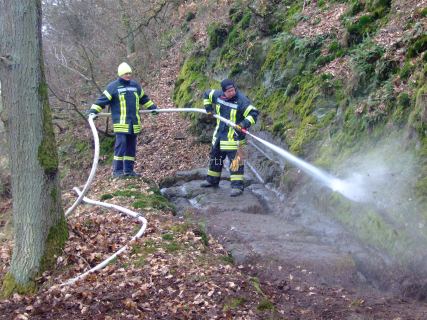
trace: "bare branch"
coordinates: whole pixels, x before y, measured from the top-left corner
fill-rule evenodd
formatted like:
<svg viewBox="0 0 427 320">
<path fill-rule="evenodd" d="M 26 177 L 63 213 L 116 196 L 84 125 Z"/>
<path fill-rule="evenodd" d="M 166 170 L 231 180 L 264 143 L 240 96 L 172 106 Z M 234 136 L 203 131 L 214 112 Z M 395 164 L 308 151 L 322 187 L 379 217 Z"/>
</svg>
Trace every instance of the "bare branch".
<svg viewBox="0 0 427 320">
<path fill-rule="evenodd" d="M 102 93 L 102 90 L 96 81 L 94 77 L 94 73 L 93 64 L 88 54 L 85 46 L 81 44 L 79 44 L 83 51 L 87 62 L 88 62 L 89 66 L 89 68 L 91 76 L 90 80 L 94 85 L 97 89 L 99 93 Z"/>
<path fill-rule="evenodd" d="M 91 81 L 93 80 L 89 78 L 82 73 L 77 70 L 73 68 L 68 66 L 68 65 L 60 63 L 61 66 L 77 74 L 87 81 Z"/>
<path fill-rule="evenodd" d="M 146 27 L 150 24 L 149 23 L 159 15 L 163 9 L 168 3 L 167 1 L 163 1 L 159 6 L 159 7 L 154 10 L 153 14 L 144 21 L 142 22 L 136 27 L 130 30 L 126 36 L 119 38 L 122 41 L 128 37 L 129 37 L 131 33 L 133 33 L 137 31 L 141 31 L 141 28 Z"/>
<path fill-rule="evenodd" d="M 51 87 L 48 87 L 50 92 L 55 96 L 55 98 L 64 103 L 66 103 L 72 106 L 73 110 L 83 119 L 88 123 L 87 117 L 80 111 L 76 103 L 73 102 L 62 98 L 55 92 L 53 91 Z M 105 136 L 112 137 L 112 135 L 107 132 L 97 128 L 97 130 Z"/>
</svg>

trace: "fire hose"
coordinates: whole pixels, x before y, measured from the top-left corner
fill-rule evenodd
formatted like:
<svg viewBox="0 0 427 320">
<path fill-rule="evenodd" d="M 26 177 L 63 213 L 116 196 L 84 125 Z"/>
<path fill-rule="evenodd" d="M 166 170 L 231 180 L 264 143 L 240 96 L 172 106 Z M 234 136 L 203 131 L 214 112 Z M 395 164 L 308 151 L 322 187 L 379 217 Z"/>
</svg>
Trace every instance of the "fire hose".
<svg viewBox="0 0 427 320">
<path fill-rule="evenodd" d="M 89 190 L 96 173 L 99 157 L 99 137 L 93 120 L 97 117 L 109 116 L 109 113 L 100 113 L 98 114 L 91 114 L 88 119 L 93 135 L 95 148 L 93 162 L 89 176 L 81 192 L 76 186 L 73 190 L 79 195 L 70 208 L 66 211 L 65 216 L 68 217 L 82 201 L 89 204 L 97 205 L 115 209 L 131 217 L 138 219 L 141 223 L 141 227 L 137 234 L 129 241 L 131 242 L 142 236 L 145 231 L 148 222 L 138 213 L 119 206 L 103 202 L 96 201 L 86 198 L 85 196 Z M 345 196 L 347 187 L 344 182 L 328 174 L 293 155 L 287 151 L 253 134 L 246 129 L 237 126 L 237 124 L 217 114 L 212 115 L 229 126 L 239 130 L 281 156 L 307 173 L 323 181 L 329 187 L 333 190 L 339 192 Z M 128 248 L 129 244 L 127 244 L 112 255 L 96 266 L 80 275 L 65 282 L 61 286 L 71 284 L 83 278 L 89 274 L 102 268 Z M 142 110 L 139 113 L 159 113 L 182 112 L 193 112 L 205 114 L 207 113 L 204 109 L 192 108 L 172 108 L 168 109 Z"/>
</svg>

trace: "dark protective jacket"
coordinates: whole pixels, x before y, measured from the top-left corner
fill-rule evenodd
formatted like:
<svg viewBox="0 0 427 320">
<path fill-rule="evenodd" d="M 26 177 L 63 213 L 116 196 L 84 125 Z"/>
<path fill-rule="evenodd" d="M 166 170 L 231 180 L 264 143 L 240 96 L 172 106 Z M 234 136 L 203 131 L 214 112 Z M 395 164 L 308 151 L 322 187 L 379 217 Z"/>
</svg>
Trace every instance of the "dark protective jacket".
<svg viewBox="0 0 427 320">
<path fill-rule="evenodd" d="M 145 108 L 151 109 L 156 107 L 138 83 L 132 79 L 128 81 L 119 77 L 118 79 L 109 83 L 106 89 L 91 107 L 91 112 L 98 113 L 107 105 L 111 106 L 112 119 L 113 123 L 113 128 L 115 133 L 132 133 L 136 134 L 141 132 L 141 122 L 139 112 L 140 104 Z"/>
<path fill-rule="evenodd" d="M 249 99 L 237 89 L 236 96 L 229 100 L 225 98 L 223 91 L 217 90 L 209 90 L 204 93 L 204 105 L 207 112 L 213 112 L 245 128 L 247 128 L 256 123 L 257 117 L 259 112 L 251 103 Z M 237 150 L 239 146 L 246 143 L 245 136 L 244 134 L 235 130 L 224 123 L 217 119 L 217 124 L 213 136 L 212 144 L 215 145 L 219 138 L 220 150 Z"/>
</svg>

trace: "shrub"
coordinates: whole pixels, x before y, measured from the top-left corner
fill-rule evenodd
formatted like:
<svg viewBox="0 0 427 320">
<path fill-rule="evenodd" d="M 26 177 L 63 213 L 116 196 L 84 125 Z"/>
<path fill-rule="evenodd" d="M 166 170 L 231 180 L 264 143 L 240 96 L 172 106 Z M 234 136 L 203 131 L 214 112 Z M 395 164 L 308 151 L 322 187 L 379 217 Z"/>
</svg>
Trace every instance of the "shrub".
<svg viewBox="0 0 427 320">
<path fill-rule="evenodd" d="M 185 20 L 188 22 L 192 20 L 196 17 L 196 14 L 193 12 L 191 11 L 187 13 Z"/>
<path fill-rule="evenodd" d="M 421 53 L 427 50 L 427 35 L 425 34 L 415 39 L 410 46 L 408 50 L 407 57 L 409 58 L 413 58 L 417 56 Z"/>
<path fill-rule="evenodd" d="M 375 19 L 370 15 L 365 15 L 360 17 L 358 21 L 347 26 L 347 30 L 349 34 L 349 40 L 350 44 L 355 44 L 360 43 L 365 35 L 369 35 L 371 33 L 375 30 L 375 26 L 374 25 Z"/>
<path fill-rule="evenodd" d="M 353 16 L 361 12 L 365 9 L 365 3 L 358 0 L 356 0 L 352 2 L 346 14 L 346 15 L 351 16 Z"/>
<path fill-rule="evenodd" d="M 400 94 L 398 98 L 399 105 L 401 105 L 405 107 L 409 107 L 411 103 L 411 98 L 410 98 L 408 93 L 404 92 Z"/>
<path fill-rule="evenodd" d="M 410 77 L 411 74 L 415 67 L 415 66 L 410 63 L 411 62 L 406 62 L 402 68 L 400 70 L 399 74 L 401 79 L 406 80 Z"/>
</svg>

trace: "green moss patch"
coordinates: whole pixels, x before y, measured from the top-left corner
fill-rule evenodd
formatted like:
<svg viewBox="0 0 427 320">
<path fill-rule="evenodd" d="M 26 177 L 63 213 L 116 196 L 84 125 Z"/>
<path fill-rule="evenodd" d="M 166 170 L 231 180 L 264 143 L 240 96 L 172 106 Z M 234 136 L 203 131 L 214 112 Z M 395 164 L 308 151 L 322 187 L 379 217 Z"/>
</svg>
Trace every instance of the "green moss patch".
<svg viewBox="0 0 427 320">
<path fill-rule="evenodd" d="M 39 96 L 41 97 L 43 104 L 43 134 L 41 143 L 38 149 L 38 159 L 40 163 L 46 174 L 50 175 L 55 174 L 58 170 L 58 162 L 59 164 L 56 142 L 53 128 L 51 111 L 48 100 L 47 83 L 42 83 L 39 88 Z"/>
<path fill-rule="evenodd" d="M 233 310 L 245 304 L 247 301 L 245 298 L 241 297 L 233 297 L 226 299 L 226 302 L 223 307 L 223 311 L 226 312 L 229 310 Z"/>
<path fill-rule="evenodd" d="M 14 277 L 11 273 L 7 273 L 4 278 L 3 280 L 0 297 L 5 299 L 9 297 L 14 293 L 23 294 L 32 294 L 36 292 L 37 291 L 37 287 L 35 282 L 34 281 L 30 281 L 26 284 L 25 285 L 21 285 L 17 283 Z"/>
<path fill-rule="evenodd" d="M 175 213 L 177 211 L 176 210 L 175 206 L 171 203 L 164 197 L 160 195 L 155 194 L 151 194 L 149 195 L 141 196 L 137 198 L 135 202 L 132 205 L 133 207 L 138 209 L 151 208 L 162 210 L 169 210 Z"/>
<path fill-rule="evenodd" d="M 158 189 L 150 188 L 148 195 L 135 190 L 119 190 L 111 194 L 106 194 L 101 197 L 109 199 L 116 196 L 126 197 L 130 198 L 135 199 L 132 205 L 135 208 L 140 209 L 144 209 L 151 208 L 161 210 L 169 210 L 176 214 L 176 208 L 167 198 L 163 197 Z"/>
<path fill-rule="evenodd" d="M 188 107 L 203 108 L 202 95 L 205 90 L 209 89 L 211 81 L 205 74 L 205 70 L 207 63 L 207 56 L 202 54 L 197 54 L 186 59 L 181 69 L 175 84 L 175 87 L 173 95 L 173 100 L 178 107 Z"/>
<path fill-rule="evenodd" d="M 61 254 L 66 242 L 68 238 L 68 226 L 64 216 L 62 216 L 58 223 L 50 228 L 46 242 L 45 246 L 45 250 L 40 264 L 40 273 L 54 266 L 56 261 L 57 256 Z"/>
<path fill-rule="evenodd" d="M 427 50 L 427 35 L 423 35 L 413 40 L 411 44 L 408 49 L 407 56 L 409 58 L 413 58 L 417 56 L 423 52 Z"/>
<path fill-rule="evenodd" d="M 257 310 L 260 311 L 274 311 L 275 308 L 273 303 L 268 299 L 267 298 L 263 298 L 259 303 L 257 306 Z"/>
</svg>

